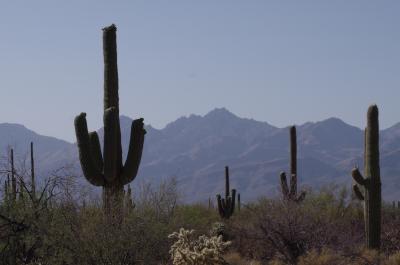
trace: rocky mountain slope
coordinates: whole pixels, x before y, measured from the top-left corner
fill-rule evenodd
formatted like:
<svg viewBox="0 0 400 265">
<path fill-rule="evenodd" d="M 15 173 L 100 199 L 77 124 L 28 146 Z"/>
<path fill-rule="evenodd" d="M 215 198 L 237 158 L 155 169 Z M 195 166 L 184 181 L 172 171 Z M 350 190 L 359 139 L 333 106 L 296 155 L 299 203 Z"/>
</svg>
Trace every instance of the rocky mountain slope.
<svg viewBox="0 0 400 265">
<path fill-rule="evenodd" d="M 203 116 L 194 115 L 180 118 L 161 129 L 156 129 L 150 126 L 145 127 L 147 131 L 142 161 L 137 181 L 146 179 L 156 183 L 165 178 L 176 177 L 187 202 L 206 201 L 210 197 L 214 198 L 215 194 L 223 191 L 224 166 L 229 165 L 231 169 L 231 185 L 240 192 L 244 201 L 252 200 L 263 195 L 277 195 L 279 189 L 278 182 L 279 171 L 288 170 L 289 128 L 277 128 L 267 123 L 238 117 L 222 107 L 214 110 Z M 300 186 L 316 188 L 334 183 L 350 186 L 351 180 L 349 171 L 355 165 L 362 167 L 363 131 L 336 118 L 332 118 L 314 123 L 310 122 L 297 126 L 298 136 L 298 166 Z M 25 154 L 31 140 L 35 142 L 38 164 L 43 174 L 65 163 L 74 163 L 78 172 L 77 151 L 74 144 L 53 138 L 39 135 L 21 125 L 11 124 L 0 124 L 0 148 L 5 151 L 8 145 L 17 146 L 17 152 Z M 400 123 L 381 132 L 381 164 L 383 184 L 383 197 L 388 200 L 400 200 Z M 131 118 L 121 116 L 122 146 L 126 155 L 129 138 Z M 103 130 L 99 129 L 100 137 Z"/>
</svg>

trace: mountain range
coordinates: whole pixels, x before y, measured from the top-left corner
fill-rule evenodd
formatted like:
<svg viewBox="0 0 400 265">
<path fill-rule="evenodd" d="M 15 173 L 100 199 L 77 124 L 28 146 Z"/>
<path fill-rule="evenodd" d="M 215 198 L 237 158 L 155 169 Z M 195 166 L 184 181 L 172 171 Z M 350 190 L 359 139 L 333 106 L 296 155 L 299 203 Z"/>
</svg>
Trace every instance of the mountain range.
<svg viewBox="0 0 400 265">
<path fill-rule="evenodd" d="M 187 203 L 207 200 L 224 191 L 224 166 L 229 165 L 231 174 L 231 187 L 238 189 L 244 202 L 253 200 L 260 196 L 273 196 L 279 193 L 279 172 L 289 170 L 289 127 L 279 128 L 267 123 L 238 117 L 224 108 L 216 108 L 204 116 L 194 115 L 179 118 L 162 129 L 156 129 L 149 125 L 145 126 L 147 131 L 141 164 L 136 182 L 146 180 L 157 183 L 166 178 L 175 177 L 183 195 L 183 201 Z M 362 168 L 363 141 L 364 131 L 348 124 L 337 118 L 330 118 L 319 122 L 310 122 L 297 126 L 298 140 L 298 177 L 300 187 L 316 189 L 333 184 L 351 186 L 350 170 L 357 164 Z M 79 165 L 76 145 L 56 138 L 40 135 L 19 124 L 2 123 L 0 127 L 0 149 L 4 155 L 7 147 L 12 146 L 16 149 L 15 153 L 26 156 L 30 140 L 35 143 L 35 156 L 40 175 L 44 175 L 52 170 L 67 164 L 74 165 L 77 174 L 81 174 Z M 400 123 L 381 131 L 380 138 L 381 168 L 383 199 L 388 200 L 400 200 L 400 136 Z M 123 154 L 126 154 L 130 135 L 131 117 L 120 116 Z M 101 127 L 99 133 L 101 139 L 104 132 Z M 83 177 L 81 183 L 86 183 Z"/>
</svg>

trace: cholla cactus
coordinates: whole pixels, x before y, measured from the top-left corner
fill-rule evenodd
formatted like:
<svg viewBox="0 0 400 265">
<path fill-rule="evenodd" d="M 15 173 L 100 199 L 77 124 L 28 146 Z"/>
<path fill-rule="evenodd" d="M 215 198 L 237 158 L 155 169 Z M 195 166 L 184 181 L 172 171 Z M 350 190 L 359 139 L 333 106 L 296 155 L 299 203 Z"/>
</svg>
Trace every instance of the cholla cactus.
<svg viewBox="0 0 400 265">
<path fill-rule="evenodd" d="M 232 242 L 224 242 L 221 236 L 217 237 L 216 236 L 210 237 L 203 235 L 195 239 L 193 235 L 194 230 L 186 230 L 182 227 L 179 232 L 175 232 L 167 236 L 172 239 L 176 239 L 175 243 L 171 247 L 169 252 L 171 256 L 172 261 L 174 265 L 224 265 L 228 263 L 223 259 L 222 254 L 231 243 Z"/>
</svg>

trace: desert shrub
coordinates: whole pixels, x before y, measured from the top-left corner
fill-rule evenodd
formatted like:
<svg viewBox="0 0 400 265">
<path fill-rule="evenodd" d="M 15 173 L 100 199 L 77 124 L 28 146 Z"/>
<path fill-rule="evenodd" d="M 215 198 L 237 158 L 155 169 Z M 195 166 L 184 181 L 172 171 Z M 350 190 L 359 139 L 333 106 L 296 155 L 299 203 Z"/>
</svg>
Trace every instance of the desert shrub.
<svg viewBox="0 0 400 265">
<path fill-rule="evenodd" d="M 233 243 L 235 250 L 245 257 L 266 261 L 277 258 L 288 264 L 296 264 L 299 257 L 312 250 L 320 250 L 324 248 L 329 248 L 337 252 L 362 245 L 363 241 L 363 228 L 362 209 L 359 203 L 352 201 L 348 193 L 343 189 L 329 187 L 317 193 L 309 192 L 305 200 L 301 203 L 296 203 L 275 199 L 262 199 L 257 202 L 248 205 L 233 219 L 231 224 L 235 233 L 236 237 Z"/>
<path fill-rule="evenodd" d="M 200 204 L 195 204 L 191 205 L 178 205 L 175 211 L 173 221 L 176 228 L 184 227 L 195 230 L 197 234 L 209 234 L 211 228 L 213 223 L 220 220 L 218 213 L 214 210 L 211 210 Z"/>
<path fill-rule="evenodd" d="M 170 249 L 173 242 L 167 236 L 183 227 L 196 230 L 192 235 L 195 239 L 202 235 L 225 235 L 227 240 L 232 242 L 230 248 L 231 254 L 223 256 L 231 264 L 251 264 L 250 260 L 256 260 L 263 264 L 305 264 L 330 262 L 334 263 L 339 255 L 350 264 L 374 264 L 379 261 L 383 264 L 394 265 L 399 259 L 400 233 L 400 215 L 390 207 L 383 207 L 382 255 L 366 251 L 358 251 L 364 244 L 364 225 L 362 204 L 353 200 L 345 190 L 330 187 L 317 192 L 309 192 L 305 200 L 299 204 L 286 202 L 279 199 L 264 199 L 245 205 L 228 220 L 221 220 L 216 211 L 200 204 L 184 205 L 179 203 L 176 181 L 166 180 L 155 186 L 144 183 L 134 193 L 135 209 L 125 213 L 124 221 L 121 226 L 110 226 L 104 219 L 99 194 L 79 190 L 80 183 L 69 176 L 67 178 L 50 181 L 37 188 L 38 198 L 34 205 L 27 193 L 25 199 L 17 202 L 11 206 L 7 201 L 0 201 L 0 264 L 10 264 L 10 257 L 15 258 L 18 264 L 68 265 L 73 264 L 91 265 L 114 264 L 143 264 L 150 265 L 171 264 Z"/>
<path fill-rule="evenodd" d="M 384 263 L 384 265 L 400 265 L 400 252 L 398 252 L 394 254 L 389 257 L 388 258 Z"/>
<path fill-rule="evenodd" d="M 395 253 L 400 251 L 400 209 L 394 209 L 390 206 L 389 208 L 388 206 L 383 208 L 382 219 L 382 232 L 381 236 L 382 250 L 386 253 L 390 254 Z"/>
<path fill-rule="evenodd" d="M 328 249 L 324 249 L 320 252 L 313 250 L 311 251 L 305 255 L 299 258 L 299 260 L 298 265 L 346 265 L 350 264 L 350 260 L 346 258 L 339 254 L 334 252 L 334 251 Z"/>
<path fill-rule="evenodd" d="M 246 258 L 241 257 L 239 253 L 235 252 L 231 252 L 224 255 L 224 258 L 229 265 L 261 265 L 261 263 L 257 261 L 245 259 Z"/>
</svg>

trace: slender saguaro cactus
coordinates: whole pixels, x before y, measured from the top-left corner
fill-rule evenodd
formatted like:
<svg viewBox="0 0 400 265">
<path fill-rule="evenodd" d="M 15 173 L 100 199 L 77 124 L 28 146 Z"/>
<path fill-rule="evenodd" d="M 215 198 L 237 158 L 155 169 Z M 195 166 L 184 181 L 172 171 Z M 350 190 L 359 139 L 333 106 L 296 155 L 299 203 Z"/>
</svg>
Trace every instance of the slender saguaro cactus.
<svg viewBox="0 0 400 265">
<path fill-rule="evenodd" d="M 221 217 L 221 218 L 228 219 L 233 215 L 235 207 L 236 191 L 235 189 L 232 189 L 232 192 L 230 196 L 229 175 L 229 168 L 227 165 L 225 168 L 225 197 L 226 198 L 222 199 L 220 194 L 217 195 L 218 210 Z"/>
<path fill-rule="evenodd" d="M 352 170 L 352 176 L 356 183 L 353 187 L 354 192 L 358 199 L 364 201 L 364 214 L 365 224 L 366 242 L 367 248 L 376 249 L 380 249 L 381 219 L 381 183 L 380 176 L 379 153 L 379 132 L 378 109 L 376 105 L 369 106 L 367 117 L 367 126 L 365 130 L 365 152 L 364 157 L 365 161 L 364 168 L 364 176 L 362 176 L 357 167 Z"/>
<path fill-rule="evenodd" d="M 31 195 L 34 202 L 36 199 L 36 193 L 35 176 L 34 158 L 33 149 L 33 142 L 31 142 L 30 145 L 30 149 L 31 167 Z"/>
<path fill-rule="evenodd" d="M 103 29 L 104 78 L 104 149 L 102 154 L 98 136 L 96 132 L 88 133 L 86 118 L 86 114 L 82 113 L 75 118 L 75 128 L 81 166 L 85 177 L 93 185 L 103 187 L 104 205 L 105 214 L 109 217 L 116 217 L 121 218 L 123 212 L 124 186 L 134 180 L 137 174 L 142 154 L 145 132 L 142 118 L 133 121 L 131 128 L 131 135 L 127 157 L 124 166 L 122 162 L 121 134 L 120 130 L 119 115 L 118 79 L 117 60 L 116 29 L 116 25 L 112 25 Z"/>
<path fill-rule="evenodd" d="M 238 207 L 238 212 L 240 212 L 241 208 L 241 198 L 240 193 L 238 193 L 237 200 L 238 200 L 238 204 L 237 209 Z"/>
<path fill-rule="evenodd" d="M 12 184 L 11 191 L 11 201 L 14 202 L 16 201 L 17 195 L 17 184 L 15 175 L 14 158 L 14 152 L 12 148 L 10 151 L 10 155 L 11 173 L 11 186 Z"/>
<path fill-rule="evenodd" d="M 305 199 L 306 194 L 303 190 L 298 197 L 297 194 L 297 144 L 296 127 L 292 126 L 290 129 L 290 171 L 291 175 L 290 184 L 290 191 L 288 186 L 286 174 L 285 172 L 281 172 L 280 176 L 281 184 L 281 188 L 284 199 L 289 201 L 300 202 Z"/>
</svg>

